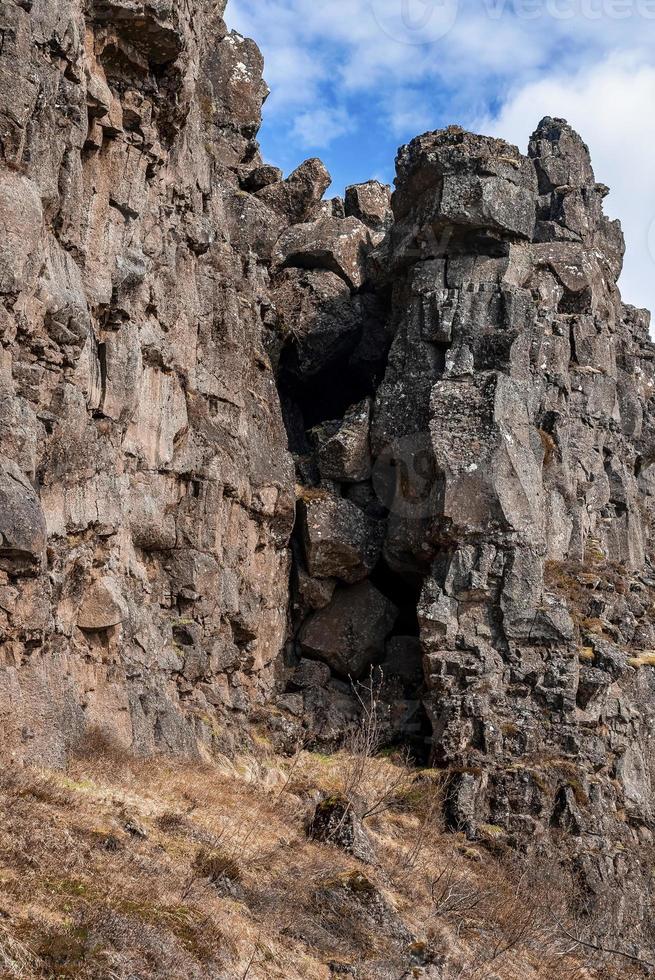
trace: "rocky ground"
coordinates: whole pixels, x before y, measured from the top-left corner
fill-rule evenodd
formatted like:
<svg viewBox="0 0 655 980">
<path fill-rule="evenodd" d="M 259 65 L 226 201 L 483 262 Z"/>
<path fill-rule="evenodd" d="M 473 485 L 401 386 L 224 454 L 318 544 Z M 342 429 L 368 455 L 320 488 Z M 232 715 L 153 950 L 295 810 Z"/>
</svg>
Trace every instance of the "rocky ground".
<svg viewBox="0 0 655 980">
<path fill-rule="evenodd" d="M 607 220 L 586 145 L 563 120 L 546 118 L 537 126 L 526 156 L 505 142 L 450 129 L 418 137 L 399 151 L 395 192 L 373 180 L 326 201 L 331 178 L 320 160 L 306 160 L 288 178 L 261 158 L 256 138 L 267 88 L 256 43 L 228 31 L 216 0 L 0 0 L 0 722 L 4 755 L 12 767 L 66 769 L 90 732 L 102 732 L 126 757 L 236 761 L 264 723 L 279 769 L 298 749 L 334 753 L 359 732 L 369 697 L 376 704 L 376 741 L 441 774 L 438 819 L 476 854 L 492 840 L 502 847 L 509 882 L 512 860 L 528 862 L 566 903 L 566 922 L 594 948 L 612 945 L 624 965 L 653 959 L 655 588 L 652 547 L 655 357 L 647 313 L 623 304 L 617 285 L 625 247 L 619 223 Z M 329 845 L 355 811 L 347 796 L 313 825 Z M 401 960 L 388 969 L 445 970 L 444 964 Z M 352 841 L 368 861 L 371 846 L 352 825 Z M 427 941 L 405 922 L 408 943 Z"/>
</svg>

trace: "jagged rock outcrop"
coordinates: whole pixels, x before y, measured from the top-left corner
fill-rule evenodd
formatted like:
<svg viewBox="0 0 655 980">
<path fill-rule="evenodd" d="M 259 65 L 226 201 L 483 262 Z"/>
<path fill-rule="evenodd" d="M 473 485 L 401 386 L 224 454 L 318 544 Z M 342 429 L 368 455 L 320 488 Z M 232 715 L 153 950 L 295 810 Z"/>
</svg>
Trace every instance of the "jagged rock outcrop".
<svg viewBox="0 0 655 980">
<path fill-rule="evenodd" d="M 525 156 L 503 142 L 452 129 L 419 137 L 400 151 L 391 230 L 368 260 L 366 285 L 389 304 L 384 337 L 390 345 L 384 373 L 352 392 L 372 401 L 366 438 L 372 466 L 357 484 L 325 465 L 326 447 L 364 416 L 354 404 L 316 429 L 312 458 L 297 457 L 301 479 L 313 478 L 316 494 L 333 496 L 324 513 L 340 511 L 339 499 L 354 500 L 365 513 L 376 500 L 386 527 L 381 558 L 368 580 L 398 606 L 383 653 L 365 645 L 374 632 L 368 623 L 361 637 L 348 622 L 361 623 L 360 592 L 340 591 L 321 612 L 310 611 L 298 634 L 300 648 L 344 674 L 336 649 L 347 650 L 352 676 L 365 676 L 367 663 L 379 664 L 385 676 L 378 697 L 391 705 L 391 729 L 419 750 L 424 738 L 433 764 L 449 773 L 445 815 L 451 827 L 475 837 L 490 827 L 507 842 L 553 855 L 602 927 L 644 936 L 645 911 L 652 891 L 653 816 L 653 661 L 652 494 L 650 482 L 654 347 L 645 314 L 623 305 L 616 285 L 624 255 L 620 226 L 602 215 L 605 187 L 596 183 L 586 146 L 562 120 L 543 119 Z M 335 525 L 322 536 L 347 551 Z M 417 644 L 424 659 L 424 688 L 416 673 Z M 298 560 L 315 576 L 310 548 Z M 635 890 L 616 883 L 625 871 Z"/>
<path fill-rule="evenodd" d="M 587 147 L 563 120 L 543 119 L 525 155 L 506 143 L 453 128 L 419 137 L 398 153 L 396 193 L 372 180 L 325 202 L 330 177 L 320 160 L 308 160 L 287 177 L 261 159 L 256 139 L 266 89 L 257 45 L 225 28 L 223 1 L 0 0 L 0 205 L 4 232 L 0 248 L 0 721 L 6 751 L 28 761 L 63 765 L 70 745 L 98 726 L 138 753 L 228 748 L 231 727 L 260 707 L 283 742 L 336 745 L 357 719 L 362 697 L 352 686 L 374 684 L 383 732 L 447 774 L 445 817 L 452 828 L 476 838 L 484 827 L 508 845 L 552 856 L 571 880 L 576 900 L 605 927 L 648 943 L 647 905 L 653 893 L 655 656 L 653 546 L 655 352 L 647 314 L 623 304 L 617 286 L 624 250 L 620 226 L 602 215 L 606 186 L 596 183 Z"/>
</svg>

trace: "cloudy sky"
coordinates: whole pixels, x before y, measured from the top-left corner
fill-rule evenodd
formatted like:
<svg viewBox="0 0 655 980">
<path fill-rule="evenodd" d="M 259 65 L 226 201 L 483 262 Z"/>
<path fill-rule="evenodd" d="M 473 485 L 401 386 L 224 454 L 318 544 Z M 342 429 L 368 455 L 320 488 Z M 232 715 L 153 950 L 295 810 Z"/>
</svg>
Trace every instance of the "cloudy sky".
<svg viewBox="0 0 655 980">
<path fill-rule="evenodd" d="M 256 39 L 266 57 L 266 78 L 273 92 L 266 106 L 261 140 L 266 158 L 289 172 L 307 156 L 321 156 L 334 176 L 333 193 L 342 193 L 345 185 L 374 177 L 392 183 L 396 148 L 419 133 L 454 123 L 482 132 L 502 136 L 525 150 L 530 135 L 543 115 L 565 116 L 590 145 L 597 178 L 613 189 L 605 204 L 607 213 L 622 220 L 629 248 L 622 284 L 625 301 L 655 310 L 655 0 L 228 0 L 227 16 L 229 26 Z"/>
</svg>

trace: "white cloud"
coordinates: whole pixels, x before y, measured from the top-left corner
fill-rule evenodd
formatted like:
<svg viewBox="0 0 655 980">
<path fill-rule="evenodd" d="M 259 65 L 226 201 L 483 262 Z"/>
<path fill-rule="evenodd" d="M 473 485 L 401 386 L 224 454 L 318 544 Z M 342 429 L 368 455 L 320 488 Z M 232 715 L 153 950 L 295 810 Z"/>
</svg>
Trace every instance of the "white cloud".
<svg viewBox="0 0 655 980">
<path fill-rule="evenodd" d="M 323 148 L 327 146 L 339 137 L 354 130 L 355 122 L 344 109 L 319 107 L 315 109 L 302 112 L 296 116 L 293 128 L 293 134 L 302 147 L 310 149 Z"/>
<path fill-rule="evenodd" d="M 312 82 L 316 76 L 345 83 L 349 88 L 366 90 L 376 85 L 404 85 L 416 79 L 466 80 L 492 73 L 503 79 L 515 77 L 521 72 L 542 71 L 571 59 L 578 63 L 615 50 L 651 50 L 655 26 L 655 0 L 229 0 L 227 14 L 230 25 L 256 38 L 268 56 L 283 47 L 296 61 Z M 284 86 L 283 73 L 268 80 Z"/>
<path fill-rule="evenodd" d="M 419 91 L 408 89 L 400 89 L 392 95 L 387 105 L 387 112 L 391 128 L 396 138 L 404 138 L 407 133 L 417 134 L 429 130 L 432 120 L 432 109 L 424 94 Z"/>
<path fill-rule="evenodd" d="M 228 0 L 228 24 L 257 40 L 265 54 L 267 80 L 273 91 L 266 108 L 268 124 L 289 135 L 289 148 L 325 147 L 338 137 L 353 131 L 353 159 L 368 157 L 371 132 L 383 130 L 400 142 L 422 131 L 453 122 L 484 129 L 517 142 L 525 149 L 529 135 L 543 115 L 564 115 L 589 143 L 598 178 L 612 187 L 607 209 L 622 220 L 628 244 L 623 290 L 627 301 L 655 307 L 654 269 L 647 244 L 649 228 L 655 212 L 655 132 L 652 120 L 655 101 L 655 0 Z M 491 118 L 483 116 L 489 104 L 500 106 Z M 655 249 L 655 225 L 650 235 Z"/>
<path fill-rule="evenodd" d="M 495 118 L 471 120 L 472 128 L 510 140 L 524 150 L 531 134 L 542 115 L 565 117 L 589 145 L 597 179 L 611 187 L 611 193 L 605 203 L 606 214 L 621 219 L 627 244 L 625 269 L 621 284 L 624 301 L 655 310 L 655 257 L 647 245 L 655 217 L 655 128 L 652 121 L 655 102 L 655 67 L 643 64 L 633 58 L 622 56 L 572 75 L 545 79 L 517 88 Z"/>
</svg>

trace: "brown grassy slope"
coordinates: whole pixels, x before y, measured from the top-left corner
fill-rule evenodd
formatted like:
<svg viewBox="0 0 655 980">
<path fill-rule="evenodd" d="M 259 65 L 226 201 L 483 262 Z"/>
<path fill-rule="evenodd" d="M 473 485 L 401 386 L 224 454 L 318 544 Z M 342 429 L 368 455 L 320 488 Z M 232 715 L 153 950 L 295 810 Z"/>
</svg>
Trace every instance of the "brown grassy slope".
<svg viewBox="0 0 655 980">
<path fill-rule="evenodd" d="M 557 896 L 526 870 L 512 871 L 497 830 L 488 827 L 488 846 L 471 845 L 458 835 L 445 834 L 439 824 L 439 783 L 435 773 L 413 773 L 402 761 L 340 754 L 330 758 L 302 752 L 294 759 L 277 758 L 264 746 L 255 755 L 203 765 L 165 759 L 138 762 L 99 744 L 65 774 L 6 768 L 0 782 L 0 977 L 76 977 L 97 980 L 206 980 L 322 980 L 343 975 L 376 980 L 422 977 L 475 979 L 631 977 L 627 962 L 583 962 L 582 949 L 563 936 L 557 923 Z M 362 814 L 378 855 L 375 866 L 363 864 L 336 847 L 307 840 L 306 821 L 320 796 L 345 793 Z"/>
</svg>

